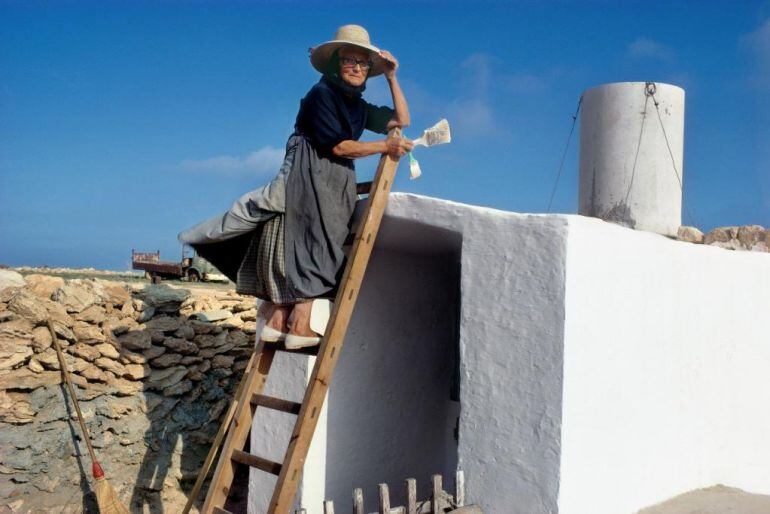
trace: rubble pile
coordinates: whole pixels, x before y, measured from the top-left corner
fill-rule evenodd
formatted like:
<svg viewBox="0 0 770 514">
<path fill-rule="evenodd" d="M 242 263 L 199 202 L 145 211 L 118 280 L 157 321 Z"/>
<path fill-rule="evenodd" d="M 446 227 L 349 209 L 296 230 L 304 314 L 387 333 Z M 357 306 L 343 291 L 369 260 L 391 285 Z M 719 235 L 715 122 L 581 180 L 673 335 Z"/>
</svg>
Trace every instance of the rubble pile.
<svg viewBox="0 0 770 514">
<path fill-rule="evenodd" d="M 677 239 L 688 242 L 715 246 L 727 249 L 745 251 L 770 252 L 770 230 L 758 225 L 747 225 L 745 226 L 736 226 L 718 227 L 704 234 L 695 227 L 683 226 L 678 229 Z"/>
<path fill-rule="evenodd" d="M 98 279 L 64 279 L 42 275 L 22 276 L 10 270 L 0 270 L 0 483 L 0 512 L 5 508 L 15 512 L 90 511 L 90 463 L 73 408 L 64 389 L 58 361 L 46 323 L 50 319 L 63 347 L 93 443 L 109 480 L 132 511 L 164 512 L 179 511 L 192 485 L 253 348 L 256 315 L 255 300 L 227 291 L 199 290 L 192 292 L 163 285 L 130 285 Z M 198 321 L 194 314 L 212 310 L 227 312 L 230 316 L 215 322 Z"/>
</svg>

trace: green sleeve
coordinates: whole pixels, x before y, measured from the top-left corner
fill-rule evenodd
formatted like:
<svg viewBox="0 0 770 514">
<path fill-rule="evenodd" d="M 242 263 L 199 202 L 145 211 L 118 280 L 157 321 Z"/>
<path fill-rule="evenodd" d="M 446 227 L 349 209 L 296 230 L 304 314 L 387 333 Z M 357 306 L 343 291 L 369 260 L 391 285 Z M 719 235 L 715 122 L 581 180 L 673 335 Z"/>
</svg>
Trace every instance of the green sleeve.
<svg viewBox="0 0 770 514">
<path fill-rule="evenodd" d="M 366 104 L 367 116 L 365 127 L 365 129 L 381 134 L 387 134 L 387 125 L 396 112 L 392 108 L 385 106 L 376 106 L 367 102 Z"/>
</svg>

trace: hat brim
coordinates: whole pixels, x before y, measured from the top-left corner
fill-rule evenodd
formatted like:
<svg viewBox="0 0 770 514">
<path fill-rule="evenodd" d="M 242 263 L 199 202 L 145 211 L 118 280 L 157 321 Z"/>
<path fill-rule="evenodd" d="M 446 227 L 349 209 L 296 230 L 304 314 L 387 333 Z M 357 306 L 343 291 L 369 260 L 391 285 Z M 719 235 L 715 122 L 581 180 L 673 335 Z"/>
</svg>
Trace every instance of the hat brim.
<svg viewBox="0 0 770 514">
<path fill-rule="evenodd" d="M 311 49 L 310 56 L 310 60 L 313 67 L 319 72 L 324 73 L 334 51 L 343 46 L 353 46 L 369 52 L 373 64 L 366 77 L 372 77 L 384 73 L 384 60 L 380 55 L 380 49 L 372 45 L 367 45 L 345 40 L 333 40 L 321 44 Z"/>
</svg>

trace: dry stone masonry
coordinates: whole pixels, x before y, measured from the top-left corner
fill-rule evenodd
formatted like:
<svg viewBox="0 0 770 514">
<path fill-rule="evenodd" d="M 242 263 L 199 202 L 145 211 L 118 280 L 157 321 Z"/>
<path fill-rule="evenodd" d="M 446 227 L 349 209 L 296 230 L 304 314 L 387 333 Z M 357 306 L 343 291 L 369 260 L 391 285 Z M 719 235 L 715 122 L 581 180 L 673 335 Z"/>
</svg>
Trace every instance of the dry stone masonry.
<svg viewBox="0 0 770 514">
<path fill-rule="evenodd" d="M 685 226 L 678 227 L 677 239 L 693 243 L 710 245 L 732 250 L 747 251 L 770 252 L 770 230 L 758 225 L 747 225 L 745 226 L 736 226 L 718 227 L 705 234 L 695 227 Z"/>
<path fill-rule="evenodd" d="M 37 274 L 24 277 L 13 271 L 0 269 L 0 512 L 95 512 L 89 484 L 91 480 L 90 463 L 72 405 L 63 387 L 59 364 L 46 323 L 50 318 L 64 350 L 94 446 L 109 480 L 133 512 L 173 512 L 180 511 L 220 421 L 253 348 L 256 316 L 255 301 L 232 292 L 197 288 L 193 291 L 162 285 L 134 285 L 98 279 L 65 279 Z M 229 316 L 215 322 L 197 321 L 196 312 L 225 311 Z"/>
</svg>

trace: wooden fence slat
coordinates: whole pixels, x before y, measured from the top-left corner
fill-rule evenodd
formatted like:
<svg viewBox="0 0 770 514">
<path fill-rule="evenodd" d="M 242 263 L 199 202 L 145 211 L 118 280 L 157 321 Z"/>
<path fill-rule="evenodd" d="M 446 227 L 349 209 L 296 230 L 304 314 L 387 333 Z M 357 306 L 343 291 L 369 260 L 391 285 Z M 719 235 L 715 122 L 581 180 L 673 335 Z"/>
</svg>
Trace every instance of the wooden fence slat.
<svg viewBox="0 0 770 514">
<path fill-rule="evenodd" d="M 324 502 L 324 514 L 334 514 L 334 508 L 333 501 L 329 500 L 325 501 Z"/>
<path fill-rule="evenodd" d="M 384 484 L 379 484 L 379 490 L 380 514 L 390 514 L 390 506 L 389 489 L 387 484 L 383 483 Z"/>
<path fill-rule="evenodd" d="M 363 492 L 361 488 L 356 488 L 353 493 L 353 514 L 364 514 L 364 505 Z"/>
<path fill-rule="evenodd" d="M 458 507 L 465 506 L 465 489 L 464 472 L 458 469 L 456 472 L 455 481 L 455 502 Z"/>
<path fill-rule="evenodd" d="M 412 478 L 406 480 L 406 493 L 407 505 L 405 506 L 406 514 L 417 514 L 417 488 L 416 479 Z"/>
<path fill-rule="evenodd" d="M 442 476 L 437 474 L 432 476 L 432 491 L 431 508 L 433 513 L 436 514 L 441 512 L 441 499 L 443 490 L 442 483 Z"/>
</svg>

